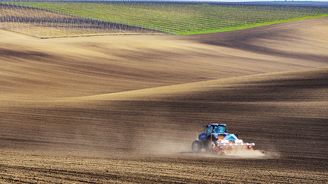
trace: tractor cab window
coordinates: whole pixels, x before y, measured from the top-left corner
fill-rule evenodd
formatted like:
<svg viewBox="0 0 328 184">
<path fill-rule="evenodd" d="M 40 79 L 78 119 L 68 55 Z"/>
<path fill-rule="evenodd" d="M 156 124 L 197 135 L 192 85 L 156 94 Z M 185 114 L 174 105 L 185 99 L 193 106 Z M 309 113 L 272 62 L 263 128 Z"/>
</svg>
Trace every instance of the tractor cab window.
<svg viewBox="0 0 328 184">
<path fill-rule="evenodd" d="M 224 134 L 226 131 L 226 127 L 222 126 L 216 126 L 214 130 L 215 133 L 220 134 Z"/>
<path fill-rule="evenodd" d="M 205 132 L 207 136 L 211 135 L 213 131 L 213 127 L 212 126 L 208 126 L 205 128 Z"/>
</svg>

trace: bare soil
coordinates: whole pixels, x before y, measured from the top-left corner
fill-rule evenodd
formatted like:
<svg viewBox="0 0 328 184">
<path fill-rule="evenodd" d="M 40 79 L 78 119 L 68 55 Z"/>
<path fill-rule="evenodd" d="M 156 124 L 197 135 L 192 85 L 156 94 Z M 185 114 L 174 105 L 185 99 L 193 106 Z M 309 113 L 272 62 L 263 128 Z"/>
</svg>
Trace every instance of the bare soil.
<svg viewBox="0 0 328 184">
<path fill-rule="evenodd" d="M 42 40 L 6 31 L 0 31 L 0 147 L 0 182 L 7 183 L 189 183 L 327 183 L 328 159 L 328 125 L 328 18 L 323 18 L 229 33 L 187 37 L 179 37 L 152 35 L 107 36 Z M 190 145 L 203 125 L 210 121 L 222 121 L 228 123 L 229 131 L 237 133 L 247 142 L 255 142 L 259 155 L 244 153 L 237 156 L 225 156 L 190 153 Z"/>
</svg>

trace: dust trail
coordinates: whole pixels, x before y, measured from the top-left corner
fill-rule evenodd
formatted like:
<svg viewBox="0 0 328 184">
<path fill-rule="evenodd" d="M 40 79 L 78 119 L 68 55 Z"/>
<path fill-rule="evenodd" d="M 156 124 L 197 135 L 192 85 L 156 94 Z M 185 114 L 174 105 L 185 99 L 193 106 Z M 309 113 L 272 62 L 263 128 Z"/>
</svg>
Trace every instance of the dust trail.
<svg viewBox="0 0 328 184">
<path fill-rule="evenodd" d="M 245 159 L 249 158 L 256 159 L 260 159 L 267 158 L 267 155 L 263 152 L 265 151 L 255 150 L 235 150 L 237 151 L 233 151 L 229 153 L 227 153 L 224 155 L 225 157 L 238 158 L 245 158 Z"/>
<path fill-rule="evenodd" d="M 159 155 L 176 155 L 180 153 L 190 152 L 191 150 L 190 144 L 189 142 L 175 141 L 163 140 L 159 140 L 154 144 L 149 144 L 143 148 L 144 153 Z"/>
<path fill-rule="evenodd" d="M 143 154 L 148 154 L 160 156 L 175 156 L 190 157 L 208 158 L 231 159 L 272 159 L 279 158 L 280 156 L 278 152 L 270 152 L 262 150 L 246 150 L 242 149 L 232 150 L 223 154 L 203 152 L 199 153 L 192 153 L 191 148 L 191 146 L 189 142 L 182 141 L 176 142 L 178 141 L 158 140 L 159 141 L 155 144 L 148 144 L 148 146 L 143 147 Z"/>
</svg>

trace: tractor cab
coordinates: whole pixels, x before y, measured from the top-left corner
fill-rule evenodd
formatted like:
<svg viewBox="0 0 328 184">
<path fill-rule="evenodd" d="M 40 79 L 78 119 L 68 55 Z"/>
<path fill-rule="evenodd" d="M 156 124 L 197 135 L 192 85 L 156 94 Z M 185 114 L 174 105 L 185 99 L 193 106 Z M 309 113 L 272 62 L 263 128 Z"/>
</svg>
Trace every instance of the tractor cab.
<svg viewBox="0 0 328 184">
<path fill-rule="evenodd" d="M 212 134 L 223 135 L 227 133 L 226 124 L 225 124 L 212 123 L 205 126 L 204 134 L 205 132 L 207 136 L 210 136 Z"/>
<path fill-rule="evenodd" d="M 199 134 L 198 139 L 199 140 L 201 141 L 205 141 L 223 139 L 228 133 L 227 134 L 226 124 L 216 123 L 211 123 L 207 125 L 206 125 L 203 132 Z"/>
</svg>

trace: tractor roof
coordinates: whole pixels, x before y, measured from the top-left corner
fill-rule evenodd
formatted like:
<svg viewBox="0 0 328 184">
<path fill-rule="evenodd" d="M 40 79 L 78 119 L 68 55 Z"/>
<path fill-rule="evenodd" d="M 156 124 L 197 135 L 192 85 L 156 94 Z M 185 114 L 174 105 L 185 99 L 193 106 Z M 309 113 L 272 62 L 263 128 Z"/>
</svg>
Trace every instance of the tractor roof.
<svg viewBox="0 0 328 184">
<path fill-rule="evenodd" d="M 210 123 L 206 126 L 222 126 L 226 127 L 226 124 L 224 123 Z"/>
</svg>

